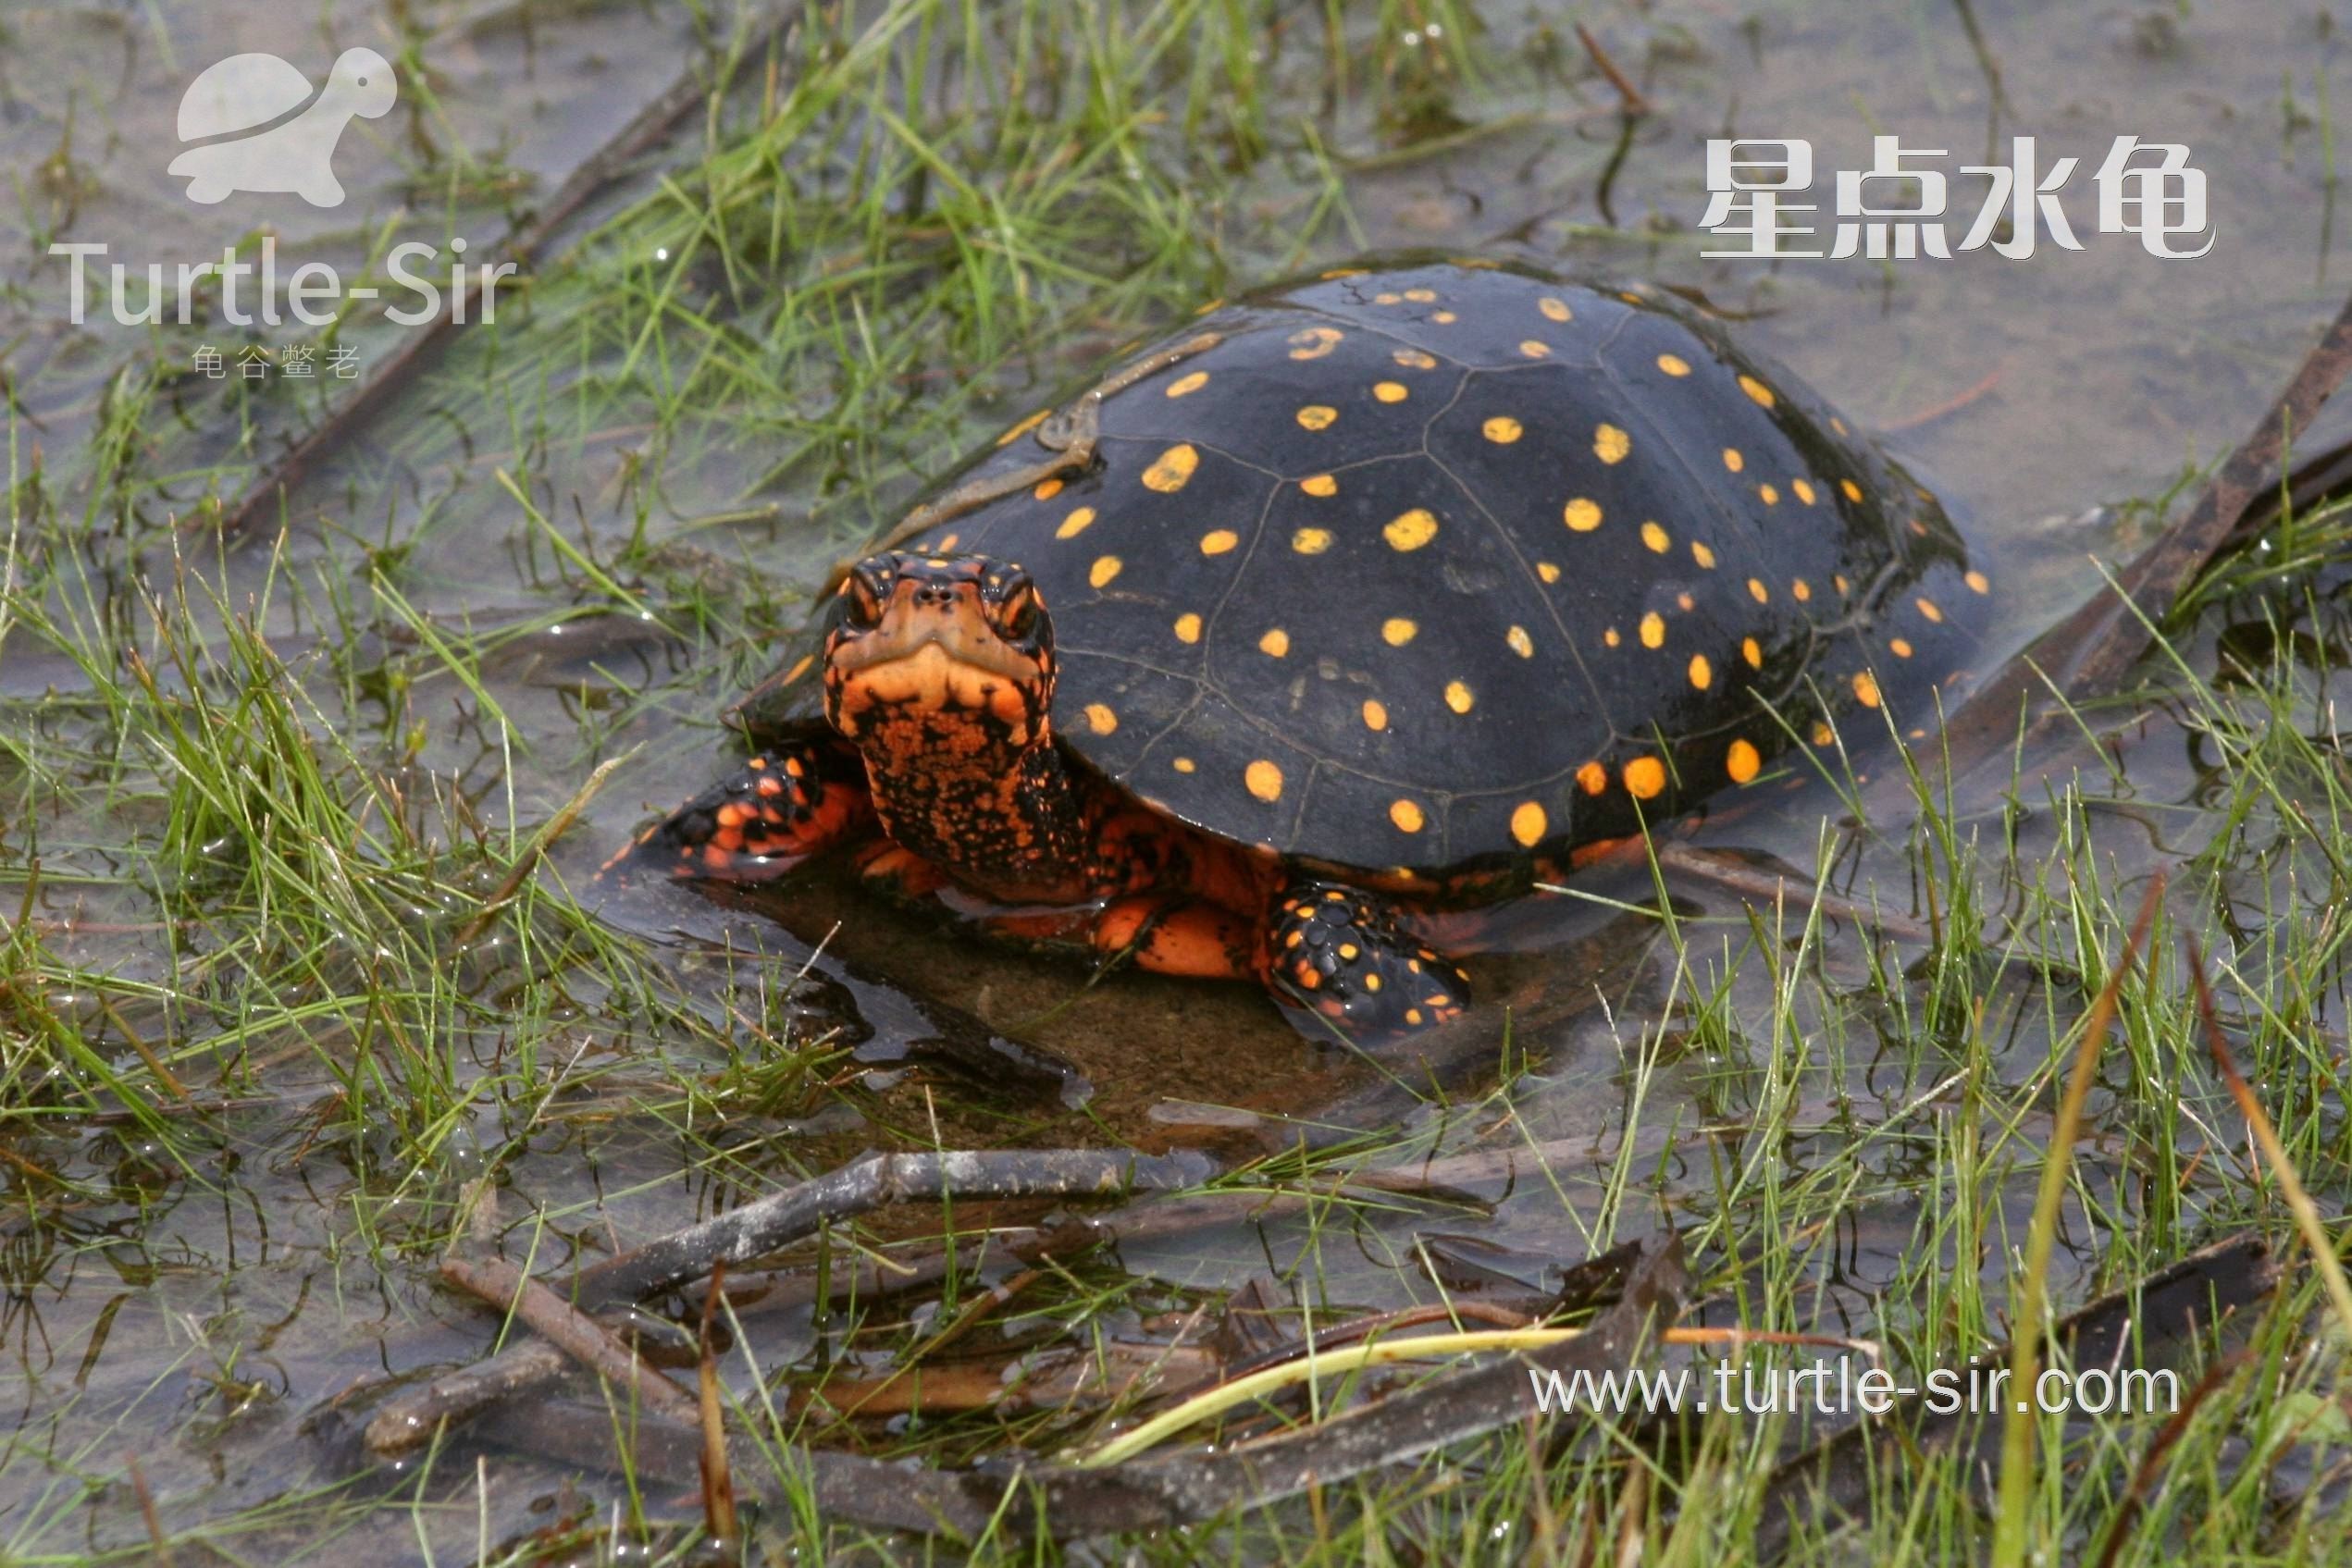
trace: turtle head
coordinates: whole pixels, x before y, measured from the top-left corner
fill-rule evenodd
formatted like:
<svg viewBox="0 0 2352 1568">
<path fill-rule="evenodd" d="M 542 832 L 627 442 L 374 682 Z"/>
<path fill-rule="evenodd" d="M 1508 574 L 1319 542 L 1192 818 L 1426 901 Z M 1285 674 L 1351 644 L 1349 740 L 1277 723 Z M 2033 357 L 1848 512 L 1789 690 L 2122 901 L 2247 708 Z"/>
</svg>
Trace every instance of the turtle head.
<svg viewBox="0 0 2352 1568">
<path fill-rule="evenodd" d="M 342 53 L 333 65 L 322 97 L 330 95 L 350 106 L 355 115 L 370 118 L 379 117 L 393 106 L 397 94 L 396 80 L 390 63 L 378 53 L 367 47 L 354 47 Z"/>
<path fill-rule="evenodd" d="M 870 556 L 851 570 L 839 588 L 825 642 L 826 711 L 833 725 L 875 760 L 879 750 L 902 765 L 916 762 L 915 751 L 976 762 L 1046 741 L 1055 675 L 1052 627 L 1041 594 L 1022 568 L 979 555 L 934 555 L 892 551 Z"/>
</svg>

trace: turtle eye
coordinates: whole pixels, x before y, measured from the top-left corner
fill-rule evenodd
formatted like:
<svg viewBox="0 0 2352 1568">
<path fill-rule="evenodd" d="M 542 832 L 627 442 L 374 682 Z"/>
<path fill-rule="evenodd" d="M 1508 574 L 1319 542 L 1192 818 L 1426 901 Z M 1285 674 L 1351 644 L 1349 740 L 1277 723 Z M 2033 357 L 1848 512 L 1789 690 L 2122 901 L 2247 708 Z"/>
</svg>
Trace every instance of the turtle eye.
<svg viewBox="0 0 2352 1568">
<path fill-rule="evenodd" d="M 882 617 L 882 601 L 874 585 L 861 573 L 852 573 L 844 582 L 840 592 L 843 623 L 854 629 L 868 630 L 879 624 Z"/>
<path fill-rule="evenodd" d="M 1036 630 L 1040 611 L 1037 594 L 1025 587 L 1005 604 L 999 614 L 999 625 L 1003 636 L 1009 639 L 1026 639 Z"/>
</svg>

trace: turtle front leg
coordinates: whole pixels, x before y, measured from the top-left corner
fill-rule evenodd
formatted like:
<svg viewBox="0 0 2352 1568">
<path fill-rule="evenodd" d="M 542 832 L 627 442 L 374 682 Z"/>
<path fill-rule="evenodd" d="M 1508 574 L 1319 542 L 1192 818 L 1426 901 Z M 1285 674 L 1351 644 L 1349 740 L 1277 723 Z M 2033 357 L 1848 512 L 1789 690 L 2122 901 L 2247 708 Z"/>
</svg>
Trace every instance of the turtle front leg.
<svg viewBox="0 0 2352 1568">
<path fill-rule="evenodd" d="M 1449 1021 L 1467 1008 L 1471 998 L 1467 978 L 1455 965 L 1417 942 L 1401 926 L 1395 907 L 1376 895 L 1341 884 L 1310 881 L 1292 883 L 1274 903 L 1265 979 L 1269 990 L 1286 1008 L 1313 1013 L 1316 1020 L 1295 1019 L 1311 1037 L 1334 1030 L 1353 1043 L 1369 1044 Z"/>
<path fill-rule="evenodd" d="M 831 747 L 814 744 L 776 747 L 750 759 L 741 770 L 677 809 L 606 864 L 600 876 L 622 868 L 649 870 L 676 876 L 736 882 L 764 881 L 785 874 L 818 853 L 868 828 L 873 821 L 872 804 L 859 770 Z"/>
</svg>

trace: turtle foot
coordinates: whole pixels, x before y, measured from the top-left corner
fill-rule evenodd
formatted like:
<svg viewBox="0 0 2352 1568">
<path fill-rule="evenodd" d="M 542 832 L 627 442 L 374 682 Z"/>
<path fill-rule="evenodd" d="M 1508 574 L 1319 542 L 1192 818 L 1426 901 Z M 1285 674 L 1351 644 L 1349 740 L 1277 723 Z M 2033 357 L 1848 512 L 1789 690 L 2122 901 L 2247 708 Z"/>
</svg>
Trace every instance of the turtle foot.
<svg viewBox="0 0 2352 1568">
<path fill-rule="evenodd" d="M 1267 987 L 1311 1039 L 1337 1032 L 1352 1043 L 1368 1045 L 1430 1028 L 1459 1016 L 1471 1000 L 1468 979 L 1455 965 L 1421 945 L 1401 927 L 1394 907 L 1377 895 L 1343 884 L 1311 882 L 1293 884 L 1276 903 Z"/>
<path fill-rule="evenodd" d="M 813 748 L 778 749 L 751 759 L 737 773 L 699 795 L 608 861 L 599 877 L 639 871 L 733 882 L 759 882 L 779 877 L 864 825 L 872 814 L 866 791 L 843 778 L 825 776 L 827 759 Z"/>
</svg>

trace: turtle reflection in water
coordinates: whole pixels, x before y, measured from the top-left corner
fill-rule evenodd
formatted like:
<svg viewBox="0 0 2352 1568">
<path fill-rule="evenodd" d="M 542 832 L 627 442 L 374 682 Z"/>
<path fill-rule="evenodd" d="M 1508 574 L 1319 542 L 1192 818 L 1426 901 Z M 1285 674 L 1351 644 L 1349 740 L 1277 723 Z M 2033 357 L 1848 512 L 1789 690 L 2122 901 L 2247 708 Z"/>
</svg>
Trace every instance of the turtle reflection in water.
<svg viewBox="0 0 2352 1568">
<path fill-rule="evenodd" d="M 624 858 L 689 878 L 766 879 L 848 842 L 864 874 L 914 898 L 956 889 L 1000 935 L 1117 954 L 1165 974 L 1256 981 L 1309 1028 L 1370 1043 L 1442 1023 L 1471 1005 L 1466 975 L 1415 934 L 1417 917 L 1495 904 L 1679 809 L 1755 782 L 1789 747 L 1831 744 L 1839 717 L 1865 709 L 1928 712 L 1935 686 L 1959 672 L 1986 581 L 1937 500 L 1790 376 L 1733 345 L 1719 324 L 1650 288 L 1600 289 L 1504 265 L 1452 264 L 1336 271 L 1219 307 L 1082 400 L 1085 466 L 1058 474 L 1034 443 L 1071 445 L 1071 417 L 1018 426 L 883 549 L 858 563 L 749 716 L 758 756 L 644 835 Z"/>
</svg>

